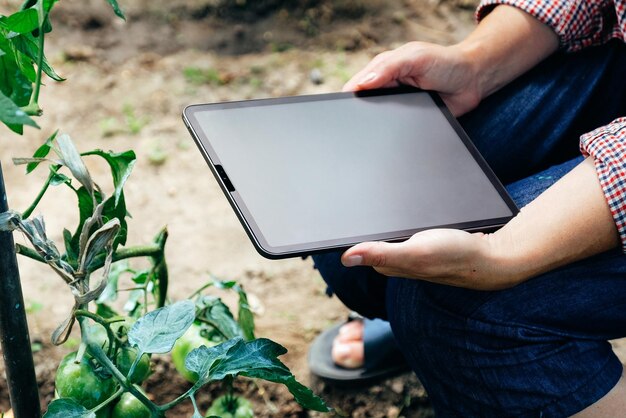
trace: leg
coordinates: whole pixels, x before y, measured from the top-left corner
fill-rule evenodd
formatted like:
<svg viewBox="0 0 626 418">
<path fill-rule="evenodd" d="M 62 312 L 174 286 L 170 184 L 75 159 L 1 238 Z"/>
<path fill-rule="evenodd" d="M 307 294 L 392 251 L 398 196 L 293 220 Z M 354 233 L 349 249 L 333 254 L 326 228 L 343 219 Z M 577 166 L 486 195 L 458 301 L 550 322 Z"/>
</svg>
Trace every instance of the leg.
<svg viewBox="0 0 626 418">
<path fill-rule="evenodd" d="M 318 254 L 312 256 L 315 265 L 328 285 L 329 296 L 335 293 L 348 308 L 368 318 L 386 318 L 385 295 L 387 278 L 368 267 L 345 268 L 340 262 L 341 252 Z"/>
<path fill-rule="evenodd" d="M 626 257 L 616 250 L 551 271 L 512 288 L 496 292 L 475 291 L 413 280 L 389 279 L 387 291 L 387 307 L 392 328 L 408 362 L 418 375 L 432 399 L 438 416 L 499 417 L 557 417 L 568 416 L 585 409 L 609 393 L 619 380 L 622 373 L 622 366 L 606 340 L 626 336 Z M 509 186 L 510 194 L 521 204 L 555 181 L 578 161 L 572 161 Z"/>
</svg>

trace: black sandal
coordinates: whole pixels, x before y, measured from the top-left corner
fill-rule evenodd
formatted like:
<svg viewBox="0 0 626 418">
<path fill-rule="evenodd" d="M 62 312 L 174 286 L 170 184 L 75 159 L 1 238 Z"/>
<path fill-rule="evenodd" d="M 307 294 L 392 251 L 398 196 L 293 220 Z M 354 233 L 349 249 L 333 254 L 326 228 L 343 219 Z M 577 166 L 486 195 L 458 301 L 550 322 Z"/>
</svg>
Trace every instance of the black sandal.
<svg viewBox="0 0 626 418">
<path fill-rule="evenodd" d="M 308 357 L 309 368 L 312 374 L 322 379 L 337 385 L 363 385 L 410 370 L 394 339 L 389 323 L 379 319 L 370 320 L 365 318 L 349 318 L 348 321 L 359 320 L 363 321 L 364 327 L 364 353 L 365 361 L 363 367 L 352 369 L 345 368 L 334 363 L 331 356 L 333 341 L 338 334 L 340 329 L 345 323 L 338 324 L 322 332 L 314 341 L 309 350 Z"/>
</svg>

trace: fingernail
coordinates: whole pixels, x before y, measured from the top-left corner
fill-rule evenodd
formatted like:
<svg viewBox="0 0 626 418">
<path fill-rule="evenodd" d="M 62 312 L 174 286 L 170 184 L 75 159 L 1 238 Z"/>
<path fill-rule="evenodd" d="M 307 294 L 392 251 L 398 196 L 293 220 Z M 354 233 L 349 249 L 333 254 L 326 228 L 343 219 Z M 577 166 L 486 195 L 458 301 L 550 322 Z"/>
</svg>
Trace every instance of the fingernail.
<svg viewBox="0 0 626 418">
<path fill-rule="evenodd" d="M 353 255 L 355 256 L 351 256 L 347 257 L 344 263 L 344 266 L 349 267 L 357 266 L 361 265 L 363 261 L 363 257 L 360 255 Z"/>
<path fill-rule="evenodd" d="M 374 72 L 369 72 L 359 83 L 359 85 L 365 84 L 370 82 L 376 78 L 377 76 L 378 75 Z"/>
</svg>

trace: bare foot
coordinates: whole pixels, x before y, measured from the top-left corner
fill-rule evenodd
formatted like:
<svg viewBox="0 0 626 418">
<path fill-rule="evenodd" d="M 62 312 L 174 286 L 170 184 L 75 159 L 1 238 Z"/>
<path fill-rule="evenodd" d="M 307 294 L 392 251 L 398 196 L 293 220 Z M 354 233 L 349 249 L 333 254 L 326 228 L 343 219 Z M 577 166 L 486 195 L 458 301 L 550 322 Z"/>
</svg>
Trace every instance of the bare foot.
<svg viewBox="0 0 626 418">
<path fill-rule="evenodd" d="M 334 362 L 338 365 L 343 367 L 352 369 L 362 367 L 364 363 L 363 322 L 359 320 L 354 320 L 345 324 L 340 328 L 337 336 L 334 340 L 331 355 Z"/>
</svg>

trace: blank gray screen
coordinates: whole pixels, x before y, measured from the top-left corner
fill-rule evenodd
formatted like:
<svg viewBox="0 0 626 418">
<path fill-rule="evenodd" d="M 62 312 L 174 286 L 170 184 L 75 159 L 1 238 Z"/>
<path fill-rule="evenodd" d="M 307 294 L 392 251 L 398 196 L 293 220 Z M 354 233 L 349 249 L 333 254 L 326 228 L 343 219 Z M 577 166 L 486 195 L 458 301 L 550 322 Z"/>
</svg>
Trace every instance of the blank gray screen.
<svg viewBox="0 0 626 418">
<path fill-rule="evenodd" d="M 352 98 L 202 111 L 195 113 L 198 122 L 235 188 L 234 196 L 244 203 L 268 244 L 275 247 L 356 237 L 511 216 L 511 211 L 427 92 L 360 98 Z"/>
</svg>

